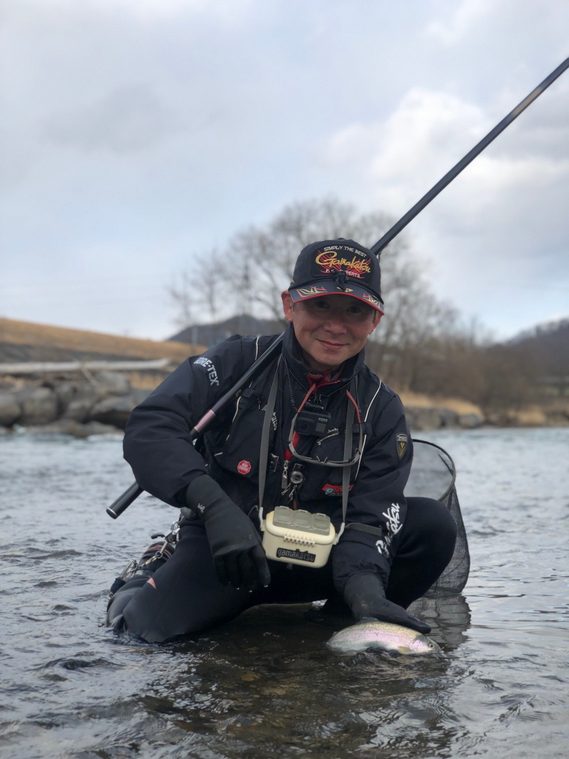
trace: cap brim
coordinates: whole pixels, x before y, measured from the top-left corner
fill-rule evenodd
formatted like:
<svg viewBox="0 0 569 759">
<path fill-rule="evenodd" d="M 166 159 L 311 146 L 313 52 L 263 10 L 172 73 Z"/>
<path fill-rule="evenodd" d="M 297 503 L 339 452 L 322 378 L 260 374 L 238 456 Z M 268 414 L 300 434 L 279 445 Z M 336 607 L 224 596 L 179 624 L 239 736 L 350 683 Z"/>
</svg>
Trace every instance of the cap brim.
<svg viewBox="0 0 569 759">
<path fill-rule="evenodd" d="M 344 287 L 340 287 L 332 281 L 322 281 L 317 283 L 291 288 L 290 287 L 289 292 L 294 303 L 312 299 L 329 295 L 341 295 L 354 298 L 364 303 L 380 313 L 384 314 L 383 302 L 377 297 L 364 288 L 350 283 Z"/>
</svg>

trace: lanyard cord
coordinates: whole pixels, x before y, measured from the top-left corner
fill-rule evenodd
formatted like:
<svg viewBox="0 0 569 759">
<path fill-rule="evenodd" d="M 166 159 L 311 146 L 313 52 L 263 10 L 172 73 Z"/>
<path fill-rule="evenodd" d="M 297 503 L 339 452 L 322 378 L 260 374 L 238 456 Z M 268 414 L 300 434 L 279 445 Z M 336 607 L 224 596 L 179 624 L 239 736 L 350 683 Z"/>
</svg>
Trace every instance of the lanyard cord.
<svg viewBox="0 0 569 759">
<path fill-rule="evenodd" d="M 331 392 L 332 395 L 341 390 L 343 380 L 339 377 L 329 378 L 327 379 L 325 375 L 320 376 L 307 374 L 307 375 L 312 383 L 312 385 L 305 397 L 301 403 L 301 407 L 303 406 L 312 393 L 313 389 L 317 390 L 321 387 L 329 387 L 335 384 L 339 386 Z M 297 408 L 293 392 L 293 383 L 298 381 L 285 360 L 284 365 L 288 380 L 290 401 L 292 406 L 296 411 L 300 411 L 300 407 Z M 316 379 L 310 379 L 312 377 L 310 376 L 318 378 Z"/>
<path fill-rule="evenodd" d="M 259 486 L 258 504 L 259 508 L 259 519 L 262 527 L 263 521 L 263 506 L 268 458 L 270 427 L 276 403 L 276 398 L 278 386 L 278 373 L 280 362 L 279 356 L 265 409 L 261 436 L 259 462 L 259 474 L 258 478 Z M 347 460 L 352 451 L 352 432 L 356 405 L 350 392 L 347 392 L 348 398 L 346 416 L 344 446 L 344 460 Z M 343 466 L 342 479 L 342 524 L 335 540 L 336 544 L 344 531 L 347 511 L 349 492 L 350 477 L 352 465 L 350 464 Z M 314 464 L 319 465 L 315 460 Z"/>
</svg>

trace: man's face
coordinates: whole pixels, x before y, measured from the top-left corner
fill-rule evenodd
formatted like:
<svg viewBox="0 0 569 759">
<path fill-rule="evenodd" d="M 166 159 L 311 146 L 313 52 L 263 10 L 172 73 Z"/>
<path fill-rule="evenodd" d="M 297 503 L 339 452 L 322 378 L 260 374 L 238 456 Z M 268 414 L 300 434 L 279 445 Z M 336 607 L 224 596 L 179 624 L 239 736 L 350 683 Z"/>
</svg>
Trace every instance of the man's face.
<svg viewBox="0 0 569 759">
<path fill-rule="evenodd" d="M 282 295 L 283 306 L 285 318 L 292 323 L 297 340 L 303 351 L 310 370 L 321 372 L 329 371 L 338 367 L 348 359 L 360 352 L 379 322 L 380 314 L 369 306 L 354 298 L 342 295 L 328 295 L 314 298 L 294 304 L 289 292 L 285 291 Z"/>
</svg>

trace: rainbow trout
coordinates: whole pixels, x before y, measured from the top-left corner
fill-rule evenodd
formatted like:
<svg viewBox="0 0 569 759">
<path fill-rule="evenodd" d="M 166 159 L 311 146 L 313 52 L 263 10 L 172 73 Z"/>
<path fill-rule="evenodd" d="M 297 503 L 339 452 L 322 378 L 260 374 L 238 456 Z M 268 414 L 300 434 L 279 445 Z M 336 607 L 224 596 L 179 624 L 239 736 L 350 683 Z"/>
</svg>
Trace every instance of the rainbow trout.
<svg viewBox="0 0 569 759">
<path fill-rule="evenodd" d="M 424 635 L 412 629 L 399 625 L 371 619 L 350 626 L 341 630 L 333 635 L 327 644 L 331 649 L 340 653 L 355 653 L 370 649 L 377 649 L 392 653 L 408 655 L 425 655 L 442 652 L 440 647 L 433 641 Z"/>
</svg>

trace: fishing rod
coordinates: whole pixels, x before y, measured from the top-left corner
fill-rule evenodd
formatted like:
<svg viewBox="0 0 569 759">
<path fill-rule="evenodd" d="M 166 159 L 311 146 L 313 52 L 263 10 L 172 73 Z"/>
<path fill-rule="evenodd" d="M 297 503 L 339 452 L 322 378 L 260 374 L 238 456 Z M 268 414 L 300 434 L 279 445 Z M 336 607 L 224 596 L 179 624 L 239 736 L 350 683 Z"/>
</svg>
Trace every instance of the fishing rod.
<svg viewBox="0 0 569 759">
<path fill-rule="evenodd" d="M 515 107 L 426 193 L 370 248 L 370 252 L 379 257 L 382 250 L 453 180 L 503 131 L 559 77 L 569 68 L 569 58 L 567 58 L 556 68 Z M 195 440 L 211 422 L 223 407 L 239 393 L 246 383 L 266 367 L 281 349 L 284 336 L 282 332 L 244 374 L 201 418 L 190 432 L 191 439 Z M 115 519 L 126 510 L 143 491 L 136 481 L 116 499 L 106 510 L 107 515 Z"/>
<path fill-rule="evenodd" d="M 268 364 L 282 343 L 285 333 L 281 333 L 275 340 L 224 395 L 203 415 L 190 432 L 190 437 L 192 441 L 196 439 L 228 402 L 232 400 L 243 387 Z M 144 490 L 135 482 L 125 491 L 106 509 L 106 514 L 115 519 L 122 514 Z"/>
<path fill-rule="evenodd" d="M 569 68 L 569 58 L 567 58 L 555 69 L 511 111 L 457 163 L 414 205 L 370 248 L 371 252 L 379 256 L 382 250 L 460 173 L 503 131 L 559 77 Z"/>
</svg>

